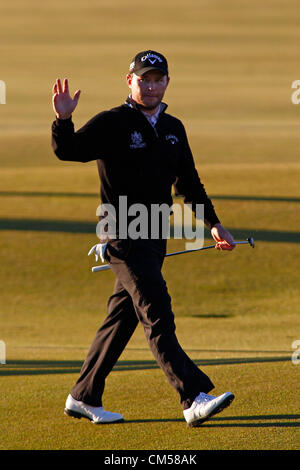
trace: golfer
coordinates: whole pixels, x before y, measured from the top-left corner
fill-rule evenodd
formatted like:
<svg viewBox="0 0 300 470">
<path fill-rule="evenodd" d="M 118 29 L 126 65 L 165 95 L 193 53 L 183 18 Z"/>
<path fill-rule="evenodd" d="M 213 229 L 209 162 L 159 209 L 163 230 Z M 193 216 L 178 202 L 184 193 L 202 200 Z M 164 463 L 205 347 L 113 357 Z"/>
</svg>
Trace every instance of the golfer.
<svg viewBox="0 0 300 470">
<path fill-rule="evenodd" d="M 186 422 L 191 426 L 197 426 L 229 405 L 234 398 L 233 394 L 228 392 L 216 397 L 208 394 L 214 387 L 208 376 L 196 366 L 183 350 L 177 340 L 171 301 L 161 270 L 166 252 L 166 237 L 120 237 L 120 224 L 119 197 L 126 196 L 128 205 L 141 204 L 151 212 L 151 204 L 172 204 L 171 190 L 174 184 L 176 193 L 182 195 L 185 203 L 191 204 L 194 211 L 197 204 L 204 204 L 204 220 L 219 250 L 233 250 L 234 238 L 221 224 L 198 176 L 184 127 L 181 121 L 166 112 L 167 106 L 162 100 L 170 80 L 167 59 L 161 54 L 150 49 L 137 54 L 132 61 L 126 78 L 130 93 L 125 102 L 119 106 L 99 113 L 75 133 L 72 115 L 78 103 L 80 89 L 71 98 L 67 79 L 57 79 L 53 89 L 53 106 L 56 118 L 52 126 L 52 144 L 54 152 L 60 160 L 82 162 L 97 161 L 101 185 L 101 204 L 109 204 L 116 209 L 116 236 L 102 241 L 96 254 L 104 255 L 116 277 L 114 291 L 108 302 L 108 314 L 103 324 L 97 332 L 77 380 L 66 400 L 65 413 L 76 418 L 86 417 L 94 423 L 106 423 L 123 421 L 123 415 L 104 410 L 102 399 L 106 378 L 126 346 L 140 321 L 151 351 L 170 384 L 177 391 Z M 149 217 L 149 234 L 151 234 L 151 217 Z"/>
</svg>

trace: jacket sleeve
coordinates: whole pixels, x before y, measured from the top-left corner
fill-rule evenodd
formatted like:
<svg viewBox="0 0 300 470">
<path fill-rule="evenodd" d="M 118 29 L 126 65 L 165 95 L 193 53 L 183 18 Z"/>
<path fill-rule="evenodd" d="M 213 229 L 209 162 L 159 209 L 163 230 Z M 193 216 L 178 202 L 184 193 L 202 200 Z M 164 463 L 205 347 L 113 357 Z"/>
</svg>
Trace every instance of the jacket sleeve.
<svg viewBox="0 0 300 470">
<path fill-rule="evenodd" d="M 191 150 L 188 141 L 185 129 L 182 124 L 182 149 L 178 175 L 175 183 L 174 184 L 175 195 L 184 197 L 184 204 L 190 204 L 195 215 L 196 212 L 196 204 L 204 204 L 204 221 L 207 226 L 211 228 L 217 223 L 221 223 L 216 214 L 214 207 L 206 192 L 197 172 Z"/>
<path fill-rule="evenodd" d="M 82 128 L 75 132 L 74 125 L 71 118 L 65 120 L 57 119 L 52 123 L 52 147 L 55 154 L 60 160 L 67 161 L 87 162 L 101 158 L 105 155 L 107 149 L 105 143 L 109 141 L 107 134 L 107 112 L 103 112 L 98 114 L 86 123 Z"/>
</svg>

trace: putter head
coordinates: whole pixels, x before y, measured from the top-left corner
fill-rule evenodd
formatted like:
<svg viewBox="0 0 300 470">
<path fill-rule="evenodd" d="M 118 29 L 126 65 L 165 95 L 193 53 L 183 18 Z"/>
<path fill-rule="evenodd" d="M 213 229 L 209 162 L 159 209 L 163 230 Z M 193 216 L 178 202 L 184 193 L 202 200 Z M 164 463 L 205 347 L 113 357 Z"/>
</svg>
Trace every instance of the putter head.
<svg viewBox="0 0 300 470">
<path fill-rule="evenodd" d="M 254 246 L 254 238 L 252 237 L 248 238 L 247 239 L 247 240 L 251 247 L 254 248 L 255 244 Z"/>
</svg>

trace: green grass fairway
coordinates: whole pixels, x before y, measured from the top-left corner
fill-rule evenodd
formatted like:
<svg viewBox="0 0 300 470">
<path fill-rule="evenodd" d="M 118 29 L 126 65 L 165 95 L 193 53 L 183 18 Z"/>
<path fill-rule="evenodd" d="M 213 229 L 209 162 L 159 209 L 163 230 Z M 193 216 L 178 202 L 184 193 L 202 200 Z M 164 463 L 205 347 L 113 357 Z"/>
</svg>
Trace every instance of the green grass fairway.
<svg viewBox="0 0 300 470">
<path fill-rule="evenodd" d="M 97 0 L 39 3 L 34 0 L 14 0 L 0 5 L 0 79 L 6 82 L 6 105 L 0 105 L 0 286 L 0 339 L 6 343 L 6 364 L 0 364 L 0 450 L 73 449 L 118 450 L 299 450 L 300 405 L 299 392 L 300 364 L 292 363 L 293 343 L 300 339 L 300 157 L 300 107 L 291 103 L 292 82 L 300 78 L 299 2 L 222 0 L 153 1 L 145 6 L 136 0 L 103 2 Z M 106 313 L 107 300 L 113 289 L 114 279 L 112 272 L 91 273 L 95 260 L 86 255 L 96 241 L 96 210 L 99 203 L 99 183 L 95 162 L 84 164 L 59 162 L 53 154 L 50 144 L 50 127 L 54 118 L 51 103 L 51 89 L 56 77 L 68 77 L 72 93 L 79 87 L 82 93 L 74 119 L 77 128 L 99 111 L 120 104 L 127 95 L 125 77 L 130 61 L 136 52 L 150 47 L 167 54 L 172 78 L 166 96 L 170 113 L 183 119 L 201 178 L 223 224 L 239 241 L 253 235 L 257 247 L 239 246 L 230 254 L 211 250 L 169 258 L 163 268 L 172 299 L 179 340 L 189 355 L 215 383 L 215 394 L 231 391 L 237 396 L 231 406 L 198 428 L 187 428 L 177 397 L 152 357 L 140 325 L 107 381 L 103 404 L 106 408 L 124 414 L 126 423 L 96 427 L 86 420 L 74 420 L 63 415 L 64 402 L 78 374 L 91 342 Z M 168 252 L 184 249 L 184 241 L 170 239 Z M 213 243 L 207 232 L 205 243 Z"/>
</svg>

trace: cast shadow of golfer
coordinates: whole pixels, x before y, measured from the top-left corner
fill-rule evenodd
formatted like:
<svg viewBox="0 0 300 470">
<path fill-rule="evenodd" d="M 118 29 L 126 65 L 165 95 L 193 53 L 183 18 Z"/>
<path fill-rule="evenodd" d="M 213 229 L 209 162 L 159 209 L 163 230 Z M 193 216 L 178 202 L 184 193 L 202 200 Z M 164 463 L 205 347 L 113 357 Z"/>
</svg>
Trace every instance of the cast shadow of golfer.
<svg viewBox="0 0 300 470">
<path fill-rule="evenodd" d="M 83 221 L 54 220 L 24 219 L 0 218 L 0 230 L 19 230 L 64 232 L 71 233 L 95 233 L 95 222 Z M 246 239 L 250 232 L 256 241 L 300 243 L 300 232 L 294 232 L 267 230 L 255 230 L 247 228 L 243 228 L 237 229 L 228 227 L 228 229 L 235 239 Z M 33 198 L 31 197 L 70 198 L 93 198 L 98 199 L 99 195 L 96 193 L 55 192 L 45 191 L 13 191 L 5 190 L 0 192 L 0 197 L 18 197 L 22 198 L 26 197 Z M 211 200 L 223 200 L 252 201 L 257 202 L 259 201 L 277 203 L 275 202 L 300 203 L 300 197 L 268 196 L 230 195 L 211 195 Z M 171 223 L 170 230 L 170 238 L 174 238 L 174 228 Z M 182 198 L 179 196 L 173 195 L 174 200 Z"/>
<path fill-rule="evenodd" d="M 243 416 L 235 416 L 217 417 L 211 418 L 211 420 L 207 422 L 202 424 L 201 427 L 216 427 L 220 428 L 237 427 L 253 427 L 257 428 L 262 427 L 300 427 L 300 414 L 285 414 L 281 415 L 265 415 Z"/>
<path fill-rule="evenodd" d="M 18 360 L 8 359 L 5 365 L 0 365 L 0 376 L 21 375 L 41 375 L 64 374 L 78 374 L 83 363 L 81 361 L 39 360 Z M 254 363 L 283 362 L 291 361 L 291 356 L 282 356 L 256 357 L 237 357 L 206 359 L 194 359 L 195 364 L 199 366 L 227 365 Z M 155 360 L 119 360 L 113 369 L 113 371 L 134 371 L 154 369 L 160 369 Z"/>
<path fill-rule="evenodd" d="M 44 191 L 8 190 L 0 190 L 0 196 L 11 197 L 42 197 L 83 198 L 95 198 L 99 199 L 99 194 L 97 193 L 76 192 Z M 231 200 L 236 201 L 273 202 L 300 203 L 300 197 L 279 196 L 266 196 L 244 195 L 210 195 L 211 200 Z M 182 199 L 182 197 L 175 194 L 172 195 L 174 200 Z"/>
<path fill-rule="evenodd" d="M 0 230 L 26 231 L 41 232 L 81 233 L 84 234 L 94 234 L 96 225 L 95 221 L 65 220 L 29 218 L 25 219 L 21 218 L 0 218 Z M 300 232 L 292 232 L 276 230 L 265 230 L 249 228 L 239 228 L 239 229 L 228 227 L 228 229 L 236 240 L 246 240 L 251 233 L 255 241 L 269 242 L 300 243 Z M 174 227 L 171 223 L 169 239 L 174 238 Z M 207 230 L 205 230 L 205 237 L 210 239 Z"/>
<path fill-rule="evenodd" d="M 288 414 L 286 415 L 265 415 L 243 416 L 212 417 L 210 420 L 200 425 L 199 427 L 191 428 L 193 431 L 204 427 L 217 428 L 225 428 L 238 427 L 247 428 L 252 427 L 256 428 L 263 427 L 300 427 L 300 414 Z M 146 423 L 177 422 L 181 424 L 186 421 L 182 418 L 176 418 L 172 419 L 164 418 L 158 419 L 140 419 L 126 420 L 125 423 Z"/>
<path fill-rule="evenodd" d="M 201 427 L 231 428 L 235 427 L 240 428 L 248 428 L 279 427 L 283 428 L 290 427 L 300 427 L 300 414 L 284 414 L 276 415 L 271 415 L 219 416 L 213 417 L 207 422 L 202 424 Z M 24 360 L 8 360 L 6 364 L 0 366 L 0 376 L 27 375 L 78 374 L 82 365 L 82 361 Z M 207 365 L 235 364 L 248 363 L 279 362 L 291 360 L 290 356 L 273 356 L 271 357 L 245 357 L 229 358 L 207 359 L 197 359 L 193 362 L 200 366 Z M 121 372 L 130 370 L 135 371 L 159 368 L 155 361 L 151 360 L 118 361 L 113 370 Z M 157 418 L 125 420 L 125 423 L 159 423 L 166 422 L 183 424 L 184 418 L 166 418 Z M 194 430 L 199 428 L 192 428 Z"/>
</svg>

